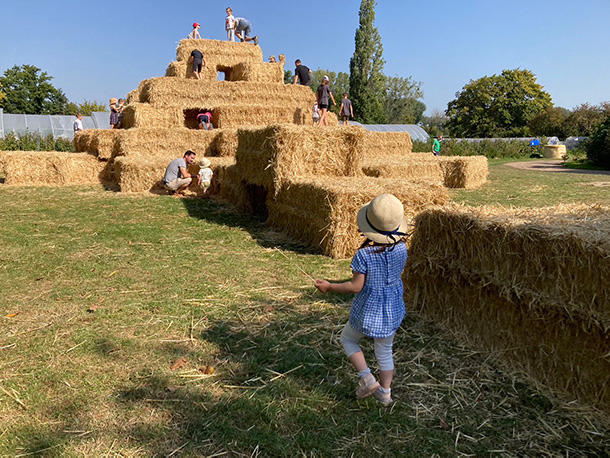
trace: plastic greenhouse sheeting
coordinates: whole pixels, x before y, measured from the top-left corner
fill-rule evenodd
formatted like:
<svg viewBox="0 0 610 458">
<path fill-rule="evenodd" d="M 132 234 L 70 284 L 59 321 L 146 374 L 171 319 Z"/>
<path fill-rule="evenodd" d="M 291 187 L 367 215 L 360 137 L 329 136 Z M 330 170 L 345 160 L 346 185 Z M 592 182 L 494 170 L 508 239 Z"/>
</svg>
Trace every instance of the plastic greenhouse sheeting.
<svg viewBox="0 0 610 458">
<path fill-rule="evenodd" d="M 49 135 L 71 139 L 74 137 L 73 125 L 76 118 L 73 116 L 51 115 L 6 114 L 0 108 L 0 138 L 4 138 L 7 134 L 14 133 L 17 135 L 22 135 L 26 133 L 38 133 L 44 137 Z M 82 120 L 84 129 L 110 129 L 109 112 L 95 112 L 89 117 L 83 116 Z"/>
<path fill-rule="evenodd" d="M 422 128 L 416 125 L 410 124 L 361 124 L 357 122 L 350 122 L 350 125 L 360 126 L 370 131 L 379 132 L 408 132 L 410 135 L 412 140 L 427 142 L 430 138 L 427 132 Z"/>
</svg>

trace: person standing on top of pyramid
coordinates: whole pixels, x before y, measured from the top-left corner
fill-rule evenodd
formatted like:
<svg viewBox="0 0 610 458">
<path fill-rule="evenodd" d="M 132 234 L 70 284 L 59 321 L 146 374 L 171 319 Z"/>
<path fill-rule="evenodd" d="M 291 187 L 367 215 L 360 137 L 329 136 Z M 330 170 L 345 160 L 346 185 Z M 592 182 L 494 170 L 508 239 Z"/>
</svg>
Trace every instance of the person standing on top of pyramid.
<svg viewBox="0 0 610 458">
<path fill-rule="evenodd" d="M 225 28 L 227 35 L 227 40 L 233 42 L 235 41 L 235 19 L 232 13 L 232 9 L 229 7 L 227 7 L 226 10 L 227 15 L 225 19 Z"/>
<path fill-rule="evenodd" d="M 235 18 L 235 34 L 242 42 L 246 41 L 247 42 L 253 41 L 255 45 L 258 45 L 258 35 L 256 35 L 251 39 L 250 35 L 252 31 L 252 27 L 251 22 L 243 18 Z"/>
</svg>

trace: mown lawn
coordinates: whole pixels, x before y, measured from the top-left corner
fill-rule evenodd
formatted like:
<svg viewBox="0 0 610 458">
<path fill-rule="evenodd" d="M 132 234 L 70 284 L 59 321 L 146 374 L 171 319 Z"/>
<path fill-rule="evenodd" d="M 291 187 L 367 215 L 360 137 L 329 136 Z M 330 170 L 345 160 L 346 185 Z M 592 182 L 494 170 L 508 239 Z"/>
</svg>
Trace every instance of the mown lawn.
<svg viewBox="0 0 610 458">
<path fill-rule="evenodd" d="M 373 398 L 358 402 L 353 397 L 356 380 L 338 344 L 338 335 L 348 315 L 350 297 L 318 295 L 309 276 L 340 280 L 349 276 L 349 260 L 332 260 L 311 252 L 267 228 L 259 218 L 239 214 L 220 200 L 205 201 L 145 195 L 129 196 L 93 188 L 0 188 L 0 455 L 243 456 L 451 456 L 463 454 L 516 456 L 533 455 L 605 455 L 610 448 L 610 435 L 600 416 L 578 403 L 556 397 L 521 376 L 503 371 L 501 362 L 455 344 L 444 330 L 411 313 L 396 337 L 397 373 L 394 394 L 397 401 L 391 409 L 381 408 Z M 474 204 L 501 203 L 530 206 L 576 201 L 610 204 L 610 188 L 590 185 L 610 177 L 567 175 L 550 176 L 512 169 L 494 162 L 490 183 L 477 191 L 451 191 L 456 201 Z"/>
</svg>

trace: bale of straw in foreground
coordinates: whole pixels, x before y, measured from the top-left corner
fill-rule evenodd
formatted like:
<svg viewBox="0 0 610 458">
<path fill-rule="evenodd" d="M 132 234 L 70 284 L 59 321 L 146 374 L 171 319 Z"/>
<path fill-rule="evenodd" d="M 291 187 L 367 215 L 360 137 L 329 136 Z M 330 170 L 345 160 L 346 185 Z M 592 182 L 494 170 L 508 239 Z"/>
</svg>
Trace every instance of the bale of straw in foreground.
<svg viewBox="0 0 610 458">
<path fill-rule="evenodd" d="M 339 127 L 317 128 L 284 124 L 286 125 L 274 125 L 258 129 L 238 129 L 237 166 L 243 177 L 253 184 L 264 186 L 267 190 L 276 192 L 293 177 L 310 175 L 323 177 L 354 176 L 362 175 L 361 167 L 362 153 L 362 129 Z"/>
<path fill-rule="evenodd" d="M 45 186 L 54 187 L 74 185 L 91 185 L 100 183 L 100 175 L 106 163 L 98 161 L 96 157 L 88 153 L 46 152 L 10 151 L 12 152 L 0 152 L 0 169 L 5 175 L 5 184 L 9 185 L 38 186 Z"/>
<path fill-rule="evenodd" d="M 421 159 L 410 159 L 419 155 L 414 154 L 412 155 L 392 155 L 373 157 L 367 156 L 363 163 L 363 171 L 366 176 L 376 177 L 391 178 L 409 180 L 422 180 L 442 184 L 444 180 L 443 173 L 438 161 Z"/>
<path fill-rule="evenodd" d="M 556 303 L 558 309 L 570 309 L 610 323 L 610 289 L 607 282 L 610 277 L 610 208 L 579 205 L 566 205 L 540 209 L 471 208 L 454 205 L 443 209 L 425 212 L 418 216 L 416 234 L 413 240 L 415 252 L 410 261 L 414 272 L 432 265 L 475 274 L 504 289 L 544 297 L 548 304 Z"/>
<path fill-rule="evenodd" d="M 406 303 L 443 325 L 467 345 L 474 349 L 492 353 L 499 361 L 520 372 L 524 372 L 550 388 L 560 391 L 610 413 L 610 321 L 604 323 L 592 321 L 567 309 L 559 309 L 545 304 L 543 298 L 513 290 L 507 290 L 480 277 L 470 275 L 439 265 L 433 265 L 423 270 L 409 264 L 405 276 Z M 416 255 L 420 244 L 414 240 L 411 252 Z M 525 262 L 528 254 L 522 254 Z M 418 225 L 415 232 L 422 231 Z"/>
<path fill-rule="evenodd" d="M 441 156 L 432 158 L 438 160 L 444 176 L 444 185 L 450 188 L 459 188 L 472 189 L 481 186 L 487 182 L 487 178 L 489 173 L 487 156 Z"/>
<path fill-rule="evenodd" d="M 201 82 L 196 80 L 172 78 L 152 78 L 142 82 L 140 86 L 140 102 L 149 103 L 160 108 L 171 106 L 186 108 L 203 107 L 207 108 L 221 106 L 257 104 L 269 107 L 290 107 L 308 109 L 311 118 L 311 109 L 315 101 L 315 96 L 309 87 L 297 85 L 271 84 L 263 82 L 240 82 L 218 81 Z"/>
<path fill-rule="evenodd" d="M 404 180 L 356 177 L 336 177 L 332 179 L 312 177 L 296 177 L 274 197 L 268 197 L 269 223 L 274 227 L 288 234 L 331 257 L 343 258 L 352 256 L 363 241 L 356 224 L 356 214 L 361 207 L 380 194 L 389 193 L 393 194 L 403 202 L 406 217 L 410 220 L 416 213 L 429 206 L 446 204 L 449 198 L 447 189 L 440 185 L 427 182 L 405 182 Z"/>
<path fill-rule="evenodd" d="M 412 141 L 409 132 L 375 132 L 364 129 L 364 147 L 365 153 L 368 158 L 383 157 L 387 155 L 409 155 L 412 151 Z"/>
<path fill-rule="evenodd" d="M 207 131 L 182 128 L 167 129 L 152 128 L 148 129 L 133 129 L 125 130 L 119 138 L 115 156 L 143 155 L 147 157 L 160 157 L 167 161 L 177 157 L 181 157 L 188 149 L 194 152 L 199 156 L 218 156 L 217 139 L 221 132 L 220 130 Z"/>
<path fill-rule="evenodd" d="M 222 167 L 219 173 L 220 196 L 228 201 L 232 204 L 239 210 L 244 212 L 253 213 L 255 209 L 252 197 L 248 191 L 248 183 L 242 178 L 240 173 L 235 165 L 231 165 L 226 167 Z"/>
</svg>

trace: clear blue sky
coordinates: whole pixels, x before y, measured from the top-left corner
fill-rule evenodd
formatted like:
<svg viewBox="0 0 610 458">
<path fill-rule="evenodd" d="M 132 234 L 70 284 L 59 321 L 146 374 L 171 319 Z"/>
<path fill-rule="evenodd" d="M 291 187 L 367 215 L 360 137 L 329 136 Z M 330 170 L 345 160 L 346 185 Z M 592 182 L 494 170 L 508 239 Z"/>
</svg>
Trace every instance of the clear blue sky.
<svg viewBox="0 0 610 458">
<path fill-rule="evenodd" d="M 341 0 L 322 2 L 232 1 L 221 2 L 186 0 L 162 1 L 127 0 L 120 2 L 98 1 L 0 0 L 0 72 L 14 65 L 29 64 L 40 67 L 54 77 L 53 84 L 63 89 L 71 101 L 95 100 L 106 103 L 110 97 L 123 97 L 144 79 L 164 75 L 166 67 L 175 57 L 175 44 L 189 33 L 193 22 L 201 22 L 203 38 L 224 39 L 224 8 L 231 5 L 235 15 L 247 18 L 253 23 L 253 32 L 259 35 L 264 55 L 286 53 L 289 70 L 294 70 L 292 63 L 297 57 L 312 69 L 321 68 L 349 72 L 349 60 L 353 53 L 360 0 Z M 446 109 L 447 104 L 469 80 L 519 67 L 533 71 L 553 99 L 555 105 L 570 108 L 585 102 L 595 104 L 610 100 L 610 61 L 608 47 L 610 40 L 610 0 L 512 0 L 437 0 L 380 0 L 376 10 L 376 24 L 383 39 L 386 75 L 410 76 L 423 83 L 427 113 Z"/>
</svg>

